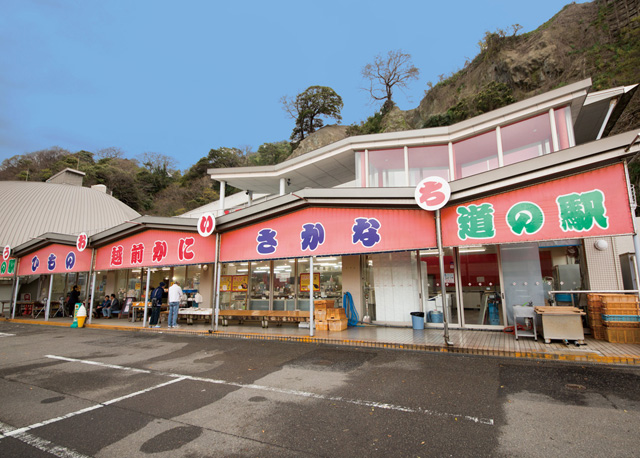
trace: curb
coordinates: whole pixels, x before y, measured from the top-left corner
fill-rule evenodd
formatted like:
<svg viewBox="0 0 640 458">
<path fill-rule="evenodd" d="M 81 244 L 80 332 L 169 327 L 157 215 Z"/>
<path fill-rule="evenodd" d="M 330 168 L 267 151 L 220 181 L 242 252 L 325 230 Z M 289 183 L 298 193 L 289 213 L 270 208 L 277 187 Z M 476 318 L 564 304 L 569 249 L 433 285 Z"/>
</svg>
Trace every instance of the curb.
<svg viewBox="0 0 640 458">
<path fill-rule="evenodd" d="M 302 336 L 268 335 L 245 332 L 241 333 L 237 332 L 202 330 L 189 330 L 182 328 L 176 330 L 165 328 L 148 328 L 101 324 L 85 324 L 84 328 L 137 332 L 182 334 L 207 336 L 217 338 L 306 343 L 368 348 L 375 348 L 395 350 L 432 352 L 513 358 L 538 360 L 617 365 L 640 366 L 640 356 L 633 355 L 603 356 L 594 352 L 580 354 L 557 352 L 540 352 L 534 351 L 528 352 L 470 348 L 440 345 L 408 344 L 359 340 L 337 339 L 333 338 Z M 51 326 L 66 327 L 71 329 L 69 323 L 62 323 L 6 318 L 5 321 L 14 323 Z"/>
</svg>

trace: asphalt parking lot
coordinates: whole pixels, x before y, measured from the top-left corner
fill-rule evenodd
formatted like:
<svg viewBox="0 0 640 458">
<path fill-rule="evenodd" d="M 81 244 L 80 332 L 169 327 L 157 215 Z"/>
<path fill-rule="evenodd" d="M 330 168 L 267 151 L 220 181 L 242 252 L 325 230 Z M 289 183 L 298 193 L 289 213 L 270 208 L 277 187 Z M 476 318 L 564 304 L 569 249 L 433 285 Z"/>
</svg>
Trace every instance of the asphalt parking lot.
<svg viewBox="0 0 640 458">
<path fill-rule="evenodd" d="M 54 327 L 0 323 L 0 456 L 189 456 L 548 456 L 553 453 L 576 457 L 580 453 L 622 455 L 638 449 L 637 431 L 640 426 L 640 373 L 637 369 L 571 365 L 494 358 L 218 338 Z"/>
</svg>

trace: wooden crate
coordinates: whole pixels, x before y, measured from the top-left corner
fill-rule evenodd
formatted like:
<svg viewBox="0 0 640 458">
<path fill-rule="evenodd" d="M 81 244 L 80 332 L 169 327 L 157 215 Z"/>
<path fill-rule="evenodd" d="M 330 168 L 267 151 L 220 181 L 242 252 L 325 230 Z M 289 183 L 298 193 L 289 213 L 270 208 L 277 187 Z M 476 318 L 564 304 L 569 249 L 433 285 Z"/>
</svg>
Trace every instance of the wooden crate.
<svg viewBox="0 0 640 458">
<path fill-rule="evenodd" d="M 315 329 L 319 331 L 327 331 L 329 330 L 329 326 L 327 321 L 321 320 L 316 320 L 315 323 Z"/>
<path fill-rule="evenodd" d="M 640 344 L 640 328 L 622 328 L 608 327 L 604 329 L 605 333 L 605 337 L 608 342 L 615 343 L 627 343 Z"/>
<path fill-rule="evenodd" d="M 328 321 L 329 326 L 329 330 L 332 331 L 342 331 L 347 329 L 348 325 L 348 320 L 346 319 L 342 319 L 340 320 Z"/>
<path fill-rule="evenodd" d="M 606 339 L 606 335 L 604 326 L 600 325 L 595 325 L 597 326 L 591 326 L 591 329 L 592 337 L 597 340 L 604 340 Z"/>
<path fill-rule="evenodd" d="M 335 307 L 335 301 L 333 300 L 314 300 L 314 309 L 330 309 Z"/>
<path fill-rule="evenodd" d="M 325 321 L 327 320 L 327 309 L 323 308 L 321 309 L 315 309 L 314 312 L 314 316 L 316 320 Z"/>
<path fill-rule="evenodd" d="M 327 321 L 347 320 L 345 309 L 341 308 L 335 308 L 333 309 L 327 309 L 327 313 L 326 317 Z"/>
<path fill-rule="evenodd" d="M 638 302 L 638 296 L 629 294 L 601 294 L 601 302 L 603 306 L 618 307 L 623 307 L 636 306 L 637 308 Z"/>
<path fill-rule="evenodd" d="M 637 304 L 625 303 L 619 303 L 621 304 L 603 305 L 601 310 L 601 314 L 606 315 L 640 315 L 640 309 Z"/>
</svg>

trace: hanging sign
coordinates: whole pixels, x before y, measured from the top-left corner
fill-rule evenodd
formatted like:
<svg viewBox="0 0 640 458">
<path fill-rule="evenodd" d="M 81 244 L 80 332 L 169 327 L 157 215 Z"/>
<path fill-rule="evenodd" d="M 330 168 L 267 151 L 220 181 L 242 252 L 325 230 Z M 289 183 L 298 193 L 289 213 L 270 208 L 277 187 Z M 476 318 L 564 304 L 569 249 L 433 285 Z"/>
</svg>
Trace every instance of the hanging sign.
<svg viewBox="0 0 640 458">
<path fill-rule="evenodd" d="M 203 264 L 211 262 L 215 259 L 215 238 L 209 238 L 199 237 L 195 232 L 183 232 L 151 229 L 136 234 L 96 249 L 96 255 L 95 270 L 104 270 L 140 267 L 154 267 L 193 264 Z"/>
<path fill-rule="evenodd" d="M 85 250 L 87 246 L 88 242 L 88 237 L 86 233 L 83 232 L 78 235 L 76 243 L 76 247 L 79 252 L 81 252 Z"/>
<path fill-rule="evenodd" d="M 198 232 L 202 237 L 207 237 L 214 233 L 215 227 L 215 217 L 210 213 L 205 213 L 199 217 L 197 226 Z"/>
<path fill-rule="evenodd" d="M 443 240 L 445 246 L 456 246 L 537 241 L 631 234 L 633 229 L 623 163 L 554 180 L 445 208 L 442 212 Z"/>
<path fill-rule="evenodd" d="M 6 261 L 8 260 L 11 254 L 11 247 L 8 245 L 4 247 L 3 252 L 3 260 Z"/>
<path fill-rule="evenodd" d="M 0 263 L 0 277 L 10 277 L 14 275 L 17 260 L 14 258 L 9 258 L 6 260 L 2 260 Z"/>
<path fill-rule="evenodd" d="M 44 248 L 38 250 L 22 257 L 19 266 L 18 275 L 22 276 L 29 275 L 55 274 L 73 272 L 86 272 L 90 270 L 91 260 L 92 255 L 90 251 L 80 252 L 73 246 L 58 244 L 52 244 Z"/>
<path fill-rule="evenodd" d="M 220 260 L 224 262 L 247 260 L 301 257 L 406 250 L 431 247 L 435 247 L 436 243 L 434 218 L 432 213 L 420 210 L 399 209 L 308 208 L 260 223 L 231 231 L 222 234 Z"/>
<path fill-rule="evenodd" d="M 435 211 L 445 206 L 450 199 L 451 189 L 448 181 L 441 177 L 437 176 L 431 176 L 422 180 L 416 187 L 414 193 L 414 197 L 417 204 L 423 209 L 429 211 Z"/>
</svg>

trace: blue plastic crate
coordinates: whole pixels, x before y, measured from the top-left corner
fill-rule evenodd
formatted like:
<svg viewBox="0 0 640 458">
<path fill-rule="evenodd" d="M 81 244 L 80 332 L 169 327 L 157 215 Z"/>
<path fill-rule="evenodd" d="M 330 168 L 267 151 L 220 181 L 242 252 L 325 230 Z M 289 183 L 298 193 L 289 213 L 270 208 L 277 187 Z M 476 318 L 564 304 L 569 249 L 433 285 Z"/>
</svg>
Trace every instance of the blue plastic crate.
<svg viewBox="0 0 640 458">
<path fill-rule="evenodd" d="M 640 322 L 640 315 L 612 315 L 602 314 L 602 318 L 604 322 L 616 321 L 619 322 Z"/>
</svg>

